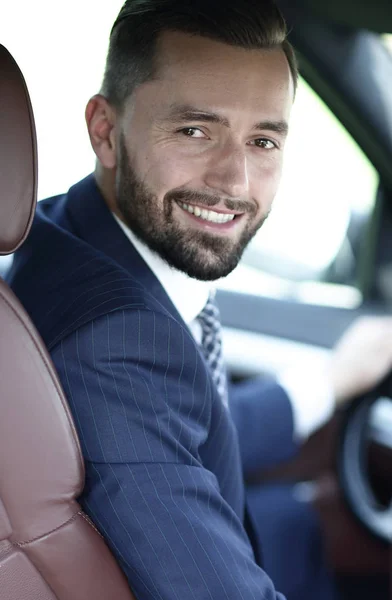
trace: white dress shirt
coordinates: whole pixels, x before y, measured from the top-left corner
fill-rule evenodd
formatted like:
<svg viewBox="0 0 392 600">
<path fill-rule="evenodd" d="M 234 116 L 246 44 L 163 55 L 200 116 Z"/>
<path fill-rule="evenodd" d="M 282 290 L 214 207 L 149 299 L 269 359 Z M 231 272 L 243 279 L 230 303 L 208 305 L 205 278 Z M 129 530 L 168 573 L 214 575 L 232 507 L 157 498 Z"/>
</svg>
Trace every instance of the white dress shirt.
<svg viewBox="0 0 392 600">
<path fill-rule="evenodd" d="M 304 440 L 321 426 L 327 422 L 332 415 L 335 404 L 332 389 L 327 377 L 326 369 L 313 369 L 310 373 L 305 364 L 303 367 L 290 369 L 277 376 L 277 381 L 285 390 L 292 405 L 294 425 L 294 435 L 297 440 Z M 151 250 L 143 243 L 135 235 L 117 216 L 113 215 L 125 234 L 162 285 L 180 315 L 191 331 L 197 343 L 201 343 L 201 327 L 197 317 L 206 304 L 210 293 L 214 288 L 212 283 L 197 280 L 172 267 L 157 254 Z"/>
</svg>

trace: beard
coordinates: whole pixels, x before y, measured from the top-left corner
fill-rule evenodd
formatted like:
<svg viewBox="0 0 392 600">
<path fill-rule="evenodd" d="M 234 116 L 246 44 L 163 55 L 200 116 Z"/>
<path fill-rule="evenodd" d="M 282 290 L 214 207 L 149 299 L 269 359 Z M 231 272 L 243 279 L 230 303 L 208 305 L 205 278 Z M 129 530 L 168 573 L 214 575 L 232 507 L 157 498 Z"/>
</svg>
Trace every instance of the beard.
<svg viewBox="0 0 392 600">
<path fill-rule="evenodd" d="M 255 222 L 257 207 L 255 202 L 225 199 L 224 204 L 230 210 L 242 211 L 249 216 L 248 222 L 238 239 L 234 241 L 227 236 L 200 231 L 185 227 L 176 221 L 173 215 L 174 204 L 178 202 L 196 203 L 201 207 L 210 208 L 221 203 L 222 197 L 209 195 L 192 190 L 176 189 L 167 192 L 162 202 L 149 190 L 147 185 L 139 179 L 126 148 L 124 138 L 120 138 L 120 154 L 116 180 L 116 195 L 117 205 L 126 224 L 139 239 L 171 266 L 198 280 L 211 281 L 227 276 L 238 264 L 247 245 L 269 215 L 264 215 Z"/>
</svg>

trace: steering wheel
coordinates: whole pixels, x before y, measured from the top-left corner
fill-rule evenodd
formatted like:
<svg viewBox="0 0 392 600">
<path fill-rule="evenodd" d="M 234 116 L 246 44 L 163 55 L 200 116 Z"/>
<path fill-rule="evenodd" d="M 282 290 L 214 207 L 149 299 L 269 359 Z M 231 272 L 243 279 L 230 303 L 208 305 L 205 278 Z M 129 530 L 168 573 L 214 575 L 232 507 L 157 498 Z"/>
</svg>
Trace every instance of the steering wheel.
<svg viewBox="0 0 392 600">
<path fill-rule="evenodd" d="M 392 502 L 387 508 L 378 501 L 370 483 L 369 478 L 367 455 L 369 443 L 372 440 L 382 444 L 392 450 L 392 420 L 383 418 L 388 414 L 392 417 L 392 376 L 389 376 L 383 383 L 369 393 L 359 398 L 350 405 L 345 415 L 340 433 L 338 456 L 338 475 L 345 498 L 352 512 L 369 532 L 388 544 L 392 543 Z M 384 408 L 389 409 L 383 413 L 379 411 L 377 422 L 372 425 L 372 414 L 377 401 L 384 403 Z"/>
</svg>

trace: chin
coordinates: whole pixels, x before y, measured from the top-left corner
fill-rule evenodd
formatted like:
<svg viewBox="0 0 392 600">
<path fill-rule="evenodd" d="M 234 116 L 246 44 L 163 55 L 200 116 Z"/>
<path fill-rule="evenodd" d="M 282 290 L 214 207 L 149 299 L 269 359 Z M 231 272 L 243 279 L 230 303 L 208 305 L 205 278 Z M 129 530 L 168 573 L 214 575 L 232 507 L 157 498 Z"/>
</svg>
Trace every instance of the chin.
<svg viewBox="0 0 392 600">
<path fill-rule="evenodd" d="M 235 269 L 238 264 L 238 261 L 225 264 L 214 262 L 210 262 L 210 265 L 206 262 L 203 263 L 182 265 L 181 269 L 190 277 L 202 281 L 215 281 L 223 278 L 227 276 Z"/>
</svg>

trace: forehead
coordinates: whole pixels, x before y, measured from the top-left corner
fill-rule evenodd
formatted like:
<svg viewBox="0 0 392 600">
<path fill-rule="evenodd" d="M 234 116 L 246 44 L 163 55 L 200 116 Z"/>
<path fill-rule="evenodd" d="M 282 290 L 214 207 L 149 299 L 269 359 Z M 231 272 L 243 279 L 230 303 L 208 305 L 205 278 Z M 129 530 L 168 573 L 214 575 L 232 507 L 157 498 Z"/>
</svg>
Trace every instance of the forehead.
<svg viewBox="0 0 392 600">
<path fill-rule="evenodd" d="M 287 59 L 282 49 L 266 50 L 248 50 L 199 36 L 193 36 L 178 32 L 165 32 L 158 41 L 156 52 L 156 76 L 151 86 L 151 93 L 158 94 L 160 104 L 189 103 L 193 105 L 201 103 L 210 108 L 236 110 L 262 111 L 267 118 L 288 118 L 294 95 L 293 83 Z"/>
</svg>

